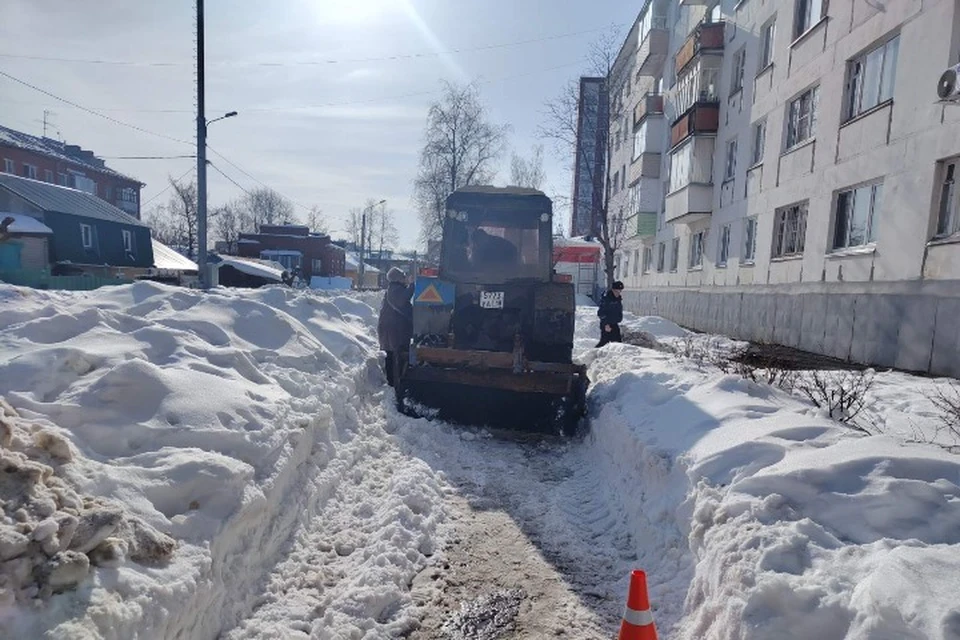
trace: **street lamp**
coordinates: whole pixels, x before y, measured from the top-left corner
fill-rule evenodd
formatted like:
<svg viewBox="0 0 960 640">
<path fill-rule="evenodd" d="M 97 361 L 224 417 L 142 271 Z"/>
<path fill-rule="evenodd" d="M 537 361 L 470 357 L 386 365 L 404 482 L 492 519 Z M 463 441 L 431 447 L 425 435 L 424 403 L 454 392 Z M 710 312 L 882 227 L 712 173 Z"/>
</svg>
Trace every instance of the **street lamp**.
<svg viewBox="0 0 960 640">
<path fill-rule="evenodd" d="M 200 95 L 198 114 L 198 134 L 197 151 L 198 163 L 197 167 L 198 175 L 197 181 L 198 195 L 197 207 L 198 225 L 197 229 L 198 247 L 198 263 L 201 286 L 205 289 L 211 285 L 210 273 L 207 262 L 207 226 L 206 149 L 206 136 L 209 125 L 215 122 L 238 115 L 237 111 L 230 111 L 219 117 L 209 121 L 205 119 L 203 112 L 203 99 L 201 90 Z"/>
<path fill-rule="evenodd" d="M 359 275 L 359 288 L 362 289 L 365 284 L 365 260 L 366 238 L 367 210 L 372 210 L 373 207 L 386 203 L 385 198 L 376 203 L 364 208 L 362 214 L 361 239 L 360 254 L 359 267 L 358 271 Z"/>
</svg>

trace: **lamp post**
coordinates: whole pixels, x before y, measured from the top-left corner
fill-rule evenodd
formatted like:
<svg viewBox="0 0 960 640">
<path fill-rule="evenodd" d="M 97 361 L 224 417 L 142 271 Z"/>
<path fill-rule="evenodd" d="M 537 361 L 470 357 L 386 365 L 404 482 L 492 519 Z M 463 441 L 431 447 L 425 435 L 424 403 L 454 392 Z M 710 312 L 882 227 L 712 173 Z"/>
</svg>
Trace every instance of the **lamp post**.
<svg viewBox="0 0 960 640">
<path fill-rule="evenodd" d="M 385 204 L 386 200 L 382 200 L 374 204 L 368 206 L 364 208 L 362 213 L 361 240 L 358 272 L 359 278 L 358 289 L 363 289 L 365 284 L 365 257 L 366 241 L 367 211 L 372 209 L 373 207 Z"/>
<path fill-rule="evenodd" d="M 197 209 L 198 271 L 201 287 L 205 289 L 209 288 L 211 279 L 207 261 L 207 217 L 206 142 L 207 128 L 214 122 L 237 115 L 237 111 L 232 111 L 207 122 L 205 115 L 204 45 L 204 0 L 197 0 L 196 8 L 197 14 L 197 186 Z"/>
</svg>

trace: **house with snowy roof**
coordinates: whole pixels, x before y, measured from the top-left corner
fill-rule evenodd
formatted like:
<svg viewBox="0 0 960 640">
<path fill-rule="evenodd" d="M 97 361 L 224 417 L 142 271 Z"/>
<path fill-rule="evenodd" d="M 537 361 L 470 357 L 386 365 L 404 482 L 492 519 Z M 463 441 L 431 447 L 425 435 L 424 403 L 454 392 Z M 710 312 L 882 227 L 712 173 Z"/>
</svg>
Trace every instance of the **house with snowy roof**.
<svg viewBox="0 0 960 640">
<path fill-rule="evenodd" d="M 0 125 L 0 172 L 76 189 L 86 192 L 107 202 L 135 218 L 140 219 L 140 193 L 144 184 L 138 180 L 107 167 L 105 161 L 82 147 L 45 137 L 35 136 Z"/>
<path fill-rule="evenodd" d="M 154 254 L 150 228 L 138 219 L 88 192 L 31 179 L 0 173 L 0 222 L 10 217 L 14 221 L 7 226 L 11 239 L 0 244 L 0 269 L 6 272 L 48 269 L 55 275 L 87 275 L 131 279 L 147 274 L 154 266 Z"/>
<path fill-rule="evenodd" d="M 258 233 L 241 233 L 237 241 L 237 256 L 271 261 L 281 264 L 284 269 L 292 273 L 299 273 L 300 277 L 308 281 L 315 276 L 326 278 L 344 276 L 344 250 L 332 243 L 329 235 L 311 232 L 307 225 L 261 225 Z"/>
</svg>

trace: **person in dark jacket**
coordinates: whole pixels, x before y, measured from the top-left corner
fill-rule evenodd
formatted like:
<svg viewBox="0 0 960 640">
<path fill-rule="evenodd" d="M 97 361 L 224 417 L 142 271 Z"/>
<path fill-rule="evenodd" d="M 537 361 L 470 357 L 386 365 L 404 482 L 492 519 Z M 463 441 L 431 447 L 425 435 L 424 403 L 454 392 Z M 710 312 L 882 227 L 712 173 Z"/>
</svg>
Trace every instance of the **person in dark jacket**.
<svg viewBox="0 0 960 640">
<path fill-rule="evenodd" d="M 619 324 L 622 322 L 623 316 L 621 295 L 624 287 L 622 281 L 615 281 L 607 292 L 601 298 L 598 310 L 601 336 L 597 348 L 601 347 L 610 342 L 621 342 L 622 338 Z"/>
<path fill-rule="evenodd" d="M 395 386 L 408 361 L 408 352 L 413 333 L 413 312 L 411 300 L 413 293 L 413 286 L 406 283 L 406 275 L 400 268 L 394 267 L 388 271 L 387 278 L 389 284 L 384 297 L 378 321 L 378 337 L 381 349 L 386 352 L 385 371 L 389 386 Z"/>
</svg>

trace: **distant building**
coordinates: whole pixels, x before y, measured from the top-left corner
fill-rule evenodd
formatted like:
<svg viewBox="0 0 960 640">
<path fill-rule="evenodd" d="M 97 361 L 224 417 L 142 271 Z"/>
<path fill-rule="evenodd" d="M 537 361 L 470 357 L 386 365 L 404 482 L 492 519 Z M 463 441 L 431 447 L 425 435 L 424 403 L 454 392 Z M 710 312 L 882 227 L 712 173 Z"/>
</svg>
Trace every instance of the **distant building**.
<svg viewBox="0 0 960 640">
<path fill-rule="evenodd" d="M 137 219 L 89 193 L 40 181 L 0 173 L 0 221 L 11 213 L 16 219 L 14 230 L 21 226 L 32 232 L 34 239 L 43 238 L 47 245 L 38 247 L 36 242 L 22 243 L 20 251 L 9 248 L 10 242 L 3 243 L 4 263 L 9 270 L 36 269 L 43 261 L 56 273 L 98 275 L 110 277 L 120 274 L 131 278 L 146 274 L 155 265 L 150 228 Z M 38 226 L 24 217 L 29 217 L 42 224 Z M 19 260 L 12 255 L 19 253 Z"/>
<path fill-rule="evenodd" d="M 609 105 L 605 78 L 591 77 L 581 77 L 578 110 L 577 132 L 570 233 L 571 237 L 594 235 L 599 235 L 605 176 L 609 114 Z"/>
<path fill-rule="evenodd" d="M 103 160 L 95 156 L 93 152 L 80 147 L 44 137 L 38 137 L 5 127 L 0 125 L 0 172 L 77 189 L 95 196 L 113 205 L 135 218 L 140 219 L 140 193 L 144 184 L 107 167 Z"/>
<path fill-rule="evenodd" d="M 299 269 L 301 278 L 309 282 L 313 276 L 326 277 L 343 276 L 345 271 L 345 251 L 331 242 L 330 238 L 327 234 L 311 233 L 307 226 L 299 225 L 261 225 L 259 233 L 241 233 L 237 242 L 236 251 L 238 256 L 272 261 L 280 264 L 291 273 Z"/>
</svg>

